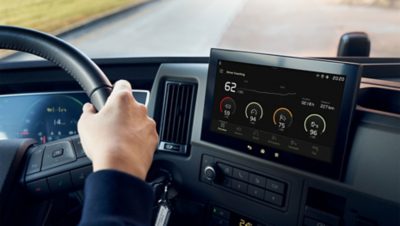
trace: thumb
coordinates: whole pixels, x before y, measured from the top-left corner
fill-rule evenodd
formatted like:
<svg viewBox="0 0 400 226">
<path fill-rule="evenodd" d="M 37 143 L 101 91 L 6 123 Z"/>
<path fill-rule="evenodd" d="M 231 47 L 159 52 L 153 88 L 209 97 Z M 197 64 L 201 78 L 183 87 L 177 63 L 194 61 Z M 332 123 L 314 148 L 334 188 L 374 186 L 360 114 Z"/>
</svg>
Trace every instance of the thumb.
<svg viewBox="0 0 400 226">
<path fill-rule="evenodd" d="M 92 116 L 96 113 L 96 111 L 93 105 L 89 103 L 85 103 L 82 108 L 83 112 L 80 117 L 78 121 L 77 127 L 78 129 L 78 133 L 81 134 L 83 128 L 83 124 L 87 124 L 89 119 Z"/>
<path fill-rule="evenodd" d="M 89 115 L 95 114 L 96 112 L 95 108 L 94 107 L 91 103 L 85 103 L 82 108 L 83 112 L 82 114 Z"/>
</svg>

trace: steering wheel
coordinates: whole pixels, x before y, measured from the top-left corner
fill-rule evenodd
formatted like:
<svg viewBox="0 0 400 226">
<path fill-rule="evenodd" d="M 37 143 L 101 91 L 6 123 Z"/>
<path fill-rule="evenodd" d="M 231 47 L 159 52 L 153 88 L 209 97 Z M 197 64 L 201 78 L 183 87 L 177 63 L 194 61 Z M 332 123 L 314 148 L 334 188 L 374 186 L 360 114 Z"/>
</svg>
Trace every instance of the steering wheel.
<svg viewBox="0 0 400 226">
<path fill-rule="evenodd" d="M 45 195 L 48 193 L 66 190 L 70 187 L 82 182 L 78 181 L 66 180 L 65 174 L 70 178 L 75 169 L 81 169 L 85 166 L 90 166 L 91 162 L 84 154 L 78 136 L 74 136 L 42 145 L 34 146 L 35 141 L 30 139 L 0 140 L 0 225 L 6 225 L 10 224 L 9 216 L 13 211 L 7 206 L 18 197 L 20 192 L 28 190 L 37 195 Z M 62 68 L 75 79 L 86 93 L 98 111 L 102 108 L 112 90 L 112 86 L 109 80 L 101 70 L 91 59 L 71 45 L 54 36 L 33 30 L 9 26 L 0 26 L 0 49 L 16 50 L 33 54 L 46 59 Z M 58 158 L 54 158 L 54 153 L 62 154 Z"/>
</svg>

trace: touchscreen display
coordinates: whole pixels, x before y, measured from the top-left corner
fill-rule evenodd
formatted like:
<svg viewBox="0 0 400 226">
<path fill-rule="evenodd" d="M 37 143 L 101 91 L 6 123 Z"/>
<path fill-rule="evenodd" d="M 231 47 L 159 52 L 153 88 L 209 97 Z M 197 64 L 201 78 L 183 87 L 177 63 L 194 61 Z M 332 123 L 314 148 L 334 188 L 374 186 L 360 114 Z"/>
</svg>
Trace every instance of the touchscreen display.
<svg viewBox="0 0 400 226">
<path fill-rule="evenodd" d="M 331 162 L 333 149 L 335 143 L 339 120 L 341 103 L 346 77 L 342 75 L 289 69 L 268 66 L 264 66 L 219 60 L 218 62 L 214 93 L 214 100 L 211 124 L 211 130 L 218 133 L 256 143 L 266 147 L 264 153 L 269 146 L 309 158 L 327 162 Z M 252 145 L 248 145 L 247 149 L 252 149 Z"/>
<path fill-rule="evenodd" d="M 350 63 L 316 59 L 292 57 L 217 49 L 212 49 L 209 63 L 204 111 L 201 138 L 205 141 L 235 150 L 242 153 L 277 163 L 315 173 L 336 179 L 340 179 L 344 170 L 348 137 L 362 71 L 362 65 Z"/>
</svg>

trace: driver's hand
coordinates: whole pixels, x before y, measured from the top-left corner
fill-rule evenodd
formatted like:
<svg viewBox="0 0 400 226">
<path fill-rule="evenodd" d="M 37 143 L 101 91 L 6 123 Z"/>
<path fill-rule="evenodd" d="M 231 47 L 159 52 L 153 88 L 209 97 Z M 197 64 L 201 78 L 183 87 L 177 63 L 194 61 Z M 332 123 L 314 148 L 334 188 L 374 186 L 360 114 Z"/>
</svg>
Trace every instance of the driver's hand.
<svg viewBox="0 0 400 226">
<path fill-rule="evenodd" d="M 158 140 L 158 136 L 154 120 L 148 117 L 146 107 L 135 100 L 132 93 L 131 83 L 121 80 L 115 83 L 113 90 L 104 107 L 97 113 L 93 105 L 88 103 L 83 106 L 83 112 L 78 123 L 78 129 L 83 147 L 87 155 L 92 160 L 94 172 L 105 169 L 112 169 L 121 171 L 135 176 L 144 180 L 151 165 L 154 153 Z"/>
</svg>

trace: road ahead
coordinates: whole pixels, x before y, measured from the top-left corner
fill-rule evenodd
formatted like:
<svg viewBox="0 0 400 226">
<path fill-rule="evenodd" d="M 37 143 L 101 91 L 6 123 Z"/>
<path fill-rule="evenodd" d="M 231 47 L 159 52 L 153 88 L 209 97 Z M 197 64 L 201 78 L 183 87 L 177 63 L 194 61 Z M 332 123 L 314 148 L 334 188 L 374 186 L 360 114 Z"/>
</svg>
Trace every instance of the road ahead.
<svg viewBox="0 0 400 226">
<path fill-rule="evenodd" d="M 210 48 L 217 46 L 222 36 L 244 4 L 245 0 L 157 0 L 140 8 L 122 14 L 89 27 L 86 29 L 82 29 L 62 37 L 64 39 L 77 47 L 90 56 L 99 58 L 103 57 L 146 56 L 205 56 L 209 55 Z M 23 56 L 19 55 L 11 60 L 32 58 L 32 56 Z"/>
<path fill-rule="evenodd" d="M 340 35 L 349 31 L 365 31 L 369 33 L 372 41 L 372 56 L 400 56 L 400 9 L 391 9 L 368 6 L 355 6 L 339 4 L 337 0 L 287 0 L 283 1 L 271 0 L 157 0 L 138 8 L 126 12 L 70 33 L 62 37 L 92 57 L 159 56 L 207 56 L 211 47 L 219 47 L 282 54 L 305 56 L 335 56 L 338 42 Z M 18 55 L 8 60 L 20 60 L 28 58 L 22 55 Z"/>
</svg>

